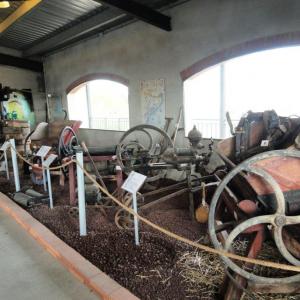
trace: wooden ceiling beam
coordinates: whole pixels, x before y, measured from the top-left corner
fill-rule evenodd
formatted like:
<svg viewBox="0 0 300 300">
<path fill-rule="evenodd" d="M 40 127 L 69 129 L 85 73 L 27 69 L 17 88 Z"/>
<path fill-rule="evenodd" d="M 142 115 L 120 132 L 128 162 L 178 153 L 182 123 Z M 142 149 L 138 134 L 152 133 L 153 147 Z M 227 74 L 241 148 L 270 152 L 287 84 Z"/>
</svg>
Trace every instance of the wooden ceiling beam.
<svg viewBox="0 0 300 300">
<path fill-rule="evenodd" d="M 172 31 L 171 21 L 171 17 L 161 13 L 158 11 L 140 3 L 136 1 L 132 0 L 94 0 L 94 1 L 106 4 L 117 8 L 123 11 L 128 14 L 133 16 L 147 23 L 166 31 Z"/>
<path fill-rule="evenodd" d="M 0 24 L 0 34 L 4 32 L 6 30 L 19 19 L 30 11 L 42 2 L 42 0 L 29 0 L 27 1 L 26 1 L 20 6 L 11 14 L 3 21 Z"/>
</svg>

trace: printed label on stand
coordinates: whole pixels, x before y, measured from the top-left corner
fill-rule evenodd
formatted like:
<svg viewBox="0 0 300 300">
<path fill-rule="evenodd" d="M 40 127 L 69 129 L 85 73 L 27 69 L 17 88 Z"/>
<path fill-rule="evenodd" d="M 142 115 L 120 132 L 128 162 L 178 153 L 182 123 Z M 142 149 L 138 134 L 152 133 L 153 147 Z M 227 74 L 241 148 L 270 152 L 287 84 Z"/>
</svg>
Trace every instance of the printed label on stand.
<svg viewBox="0 0 300 300">
<path fill-rule="evenodd" d="M 267 140 L 262 140 L 261 143 L 261 147 L 268 147 L 269 145 L 269 141 Z"/>
<path fill-rule="evenodd" d="M 52 155 L 48 155 L 50 156 L 44 161 L 43 166 L 49 168 L 52 163 L 54 162 L 57 157 L 58 156 L 54 154 L 50 154 Z"/>
<path fill-rule="evenodd" d="M 43 158 L 48 154 L 51 149 L 51 147 L 49 146 L 42 146 L 37 153 L 36 156 L 38 156 L 42 158 Z"/>
<path fill-rule="evenodd" d="M 145 175 L 132 171 L 122 186 L 122 190 L 123 189 L 131 193 L 136 193 L 141 187 L 144 183 L 147 177 Z"/>
</svg>

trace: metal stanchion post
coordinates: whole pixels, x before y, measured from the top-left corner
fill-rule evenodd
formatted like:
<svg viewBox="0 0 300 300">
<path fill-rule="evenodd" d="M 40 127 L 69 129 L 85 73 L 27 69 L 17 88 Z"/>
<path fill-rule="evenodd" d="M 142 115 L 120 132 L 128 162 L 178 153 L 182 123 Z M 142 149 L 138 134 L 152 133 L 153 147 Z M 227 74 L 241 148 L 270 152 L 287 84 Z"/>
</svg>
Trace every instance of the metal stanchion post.
<svg viewBox="0 0 300 300">
<path fill-rule="evenodd" d="M 19 192 L 20 190 L 19 170 L 18 167 L 17 157 L 15 141 L 14 139 L 10 139 L 11 149 L 12 162 L 13 166 L 14 179 L 16 192 Z"/>
<path fill-rule="evenodd" d="M 5 167 L 7 179 L 8 181 L 10 178 L 8 163 L 7 155 L 7 151 L 10 146 L 10 142 L 8 141 L 7 141 L 1 146 L 0 151 L 3 152 L 4 158 Z"/>
<path fill-rule="evenodd" d="M 41 147 L 37 153 L 36 152 L 36 156 L 40 157 L 41 158 L 42 168 L 43 181 L 44 189 L 45 193 L 47 191 L 46 174 L 46 172 L 44 166 L 45 156 L 46 158 L 48 154 L 51 149 L 51 147 L 49 146 L 41 146 Z"/>
<path fill-rule="evenodd" d="M 135 238 L 135 243 L 136 245 L 140 245 L 139 238 L 139 227 L 138 222 L 139 224 L 137 216 L 135 214 L 134 218 L 134 222 Z M 137 214 L 138 210 L 137 212 L 137 193 L 132 193 L 133 201 L 133 208 L 135 213 Z"/>
<path fill-rule="evenodd" d="M 10 179 L 9 170 L 8 164 L 7 153 L 5 149 L 4 154 L 5 166 L 6 170 L 7 180 L 9 180 Z"/>
<path fill-rule="evenodd" d="M 42 165 L 43 180 L 44 191 L 46 192 L 47 190 L 46 177 L 46 173 L 44 167 L 44 157 L 41 157 Z"/>
<path fill-rule="evenodd" d="M 137 205 L 137 193 L 138 191 L 144 183 L 146 179 L 146 176 L 142 174 L 132 171 L 122 186 L 123 189 L 132 194 L 133 200 L 133 209 L 136 214 L 137 214 L 138 210 Z M 140 245 L 139 234 L 139 228 L 138 219 L 136 215 L 134 215 L 134 221 L 135 239 L 135 243 L 138 247 Z"/>
<path fill-rule="evenodd" d="M 78 197 L 79 215 L 80 235 L 81 236 L 85 236 L 87 235 L 86 224 L 86 217 L 85 196 L 85 192 L 84 175 L 83 171 L 80 167 L 81 165 L 83 168 L 83 154 L 82 150 L 78 150 L 76 153 L 76 157 L 77 161 L 80 165 L 80 166 L 77 163 L 77 181 Z"/>
<path fill-rule="evenodd" d="M 57 156 L 58 155 L 52 154 L 50 154 L 47 159 L 43 162 L 43 168 L 46 168 L 47 180 L 48 184 L 49 202 L 50 208 L 53 209 L 53 198 L 52 191 L 51 176 L 50 169 L 49 169 L 51 164 L 56 160 Z"/>
<path fill-rule="evenodd" d="M 48 187 L 49 197 L 50 205 L 50 209 L 53 209 L 53 197 L 52 193 L 51 178 L 50 171 L 51 170 L 47 169 L 47 177 Z"/>
</svg>

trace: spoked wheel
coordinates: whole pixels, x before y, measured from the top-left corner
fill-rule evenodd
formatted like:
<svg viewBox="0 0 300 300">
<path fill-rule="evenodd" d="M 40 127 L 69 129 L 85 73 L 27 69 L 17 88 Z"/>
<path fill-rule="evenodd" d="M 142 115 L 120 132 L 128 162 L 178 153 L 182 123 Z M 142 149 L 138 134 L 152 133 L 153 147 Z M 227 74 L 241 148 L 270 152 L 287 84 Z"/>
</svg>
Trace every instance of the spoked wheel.
<svg viewBox="0 0 300 300">
<path fill-rule="evenodd" d="M 260 161 L 276 157 L 291 158 L 300 158 L 300 151 L 277 150 L 259 154 L 243 162 L 234 169 L 225 177 L 216 190 L 210 205 L 209 222 L 209 232 L 211 240 L 215 248 L 218 249 L 237 253 L 233 246 L 235 241 L 246 235 L 255 233 L 255 238 L 250 241 L 248 257 L 256 258 L 262 248 L 265 237 L 265 233 L 269 233 L 273 238 L 278 251 L 283 259 L 293 265 L 300 266 L 300 260 L 291 253 L 295 253 L 290 246 L 292 244 L 299 246 L 298 242 L 290 236 L 288 237 L 293 239 L 293 243 L 287 239 L 285 226 L 290 225 L 300 224 L 300 215 L 291 216 L 286 214 L 286 200 L 282 191 L 277 181 L 266 171 L 256 165 Z M 266 210 L 258 206 L 259 201 L 253 200 L 234 201 L 224 198 L 224 193 L 228 192 L 228 185 L 235 176 L 242 173 L 249 174 L 253 174 L 270 187 L 274 194 L 275 204 L 275 209 Z M 300 281 L 300 274 L 280 278 L 266 277 L 254 274 L 248 264 L 242 265 L 226 257 L 221 256 L 226 266 L 239 275 L 252 282 L 268 284 L 287 284 Z M 228 220 L 228 211 L 231 211 L 231 221 Z M 288 246 L 285 242 L 290 242 Z M 219 212 L 223 209 L 223 213 Z"/>
<path fill-rule="evenodd" d="M 147 124 L 144 124 L 133 127 L 124 133 L 117 146 L 116 155 L 117 155 L 118 163 L 124 172 L 128 174 L 133 170 L 135 170 L 147 176 L 147 183 L 158 179 L 161 177 L 162 171 L 149 168 L 148 163 L 156 163 L 160 161 L 160 156 L 165 152 L 168 147 L 173 147 L 173 142 L 166 132 L 155 126 Z"/>
</svg>

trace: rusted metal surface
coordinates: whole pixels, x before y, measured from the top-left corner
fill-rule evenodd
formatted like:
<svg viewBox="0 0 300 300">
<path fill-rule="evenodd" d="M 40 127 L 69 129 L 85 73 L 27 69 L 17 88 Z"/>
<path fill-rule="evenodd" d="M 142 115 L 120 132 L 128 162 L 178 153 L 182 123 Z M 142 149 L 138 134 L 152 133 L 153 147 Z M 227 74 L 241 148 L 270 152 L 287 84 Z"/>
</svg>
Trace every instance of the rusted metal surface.
<svg viewBox="0 0 300 300">
<path fill-rule="evenodd" d="M 154 190 L 155 191 L 148 192 L 143 194 L 143 195 L 145 198 L 155 196 L 157 194 L 159 194 L 165 192 L 179 189 L 183 188 L 187 186 L 187 183 L 185 182 L 181 182 L 169 186 Z"/>
<path fill-rule="evenodd" d="M 283 240 L 282 233 L 283 227 L 287 225 L 296 224 L 300 224 L 300 216 L 287 216 L 285 208 L 286 204 L 284 195 L 275 179 L 266 171 L 264 169 L 258 168 L 257 163 L 266 159 L 277 158 L 277 157 L 300 159 L 300 151 L 277 150 L 263 153 L 255 156 L 243 162 L 230 172 L 219 185 L 213 197 L 211 204 L 211 208 L 209 218 L 209 233 L 214 246 L 219 249 L 230 250 L 232 243 L 236 237 L 245 232 L 245 230 L 252 231 L 253 226 L 267 224 L 271 225 L 274 233 L 274 239 L 279 252 L 289 262 L 294 265 L 300 265 L 299 260 L 292 255 L 288 250 Z M 232 179 L 242 171 L 258 176 L 271 187 L 276 199 L 276 210 L 274 214 L 254 216 L 238 224 L 229 234 L 224 243 L 221 243 L 218 239 L 216 231 L 216 222 L 215 218 L 217 205 L 224 190 Z M 252 273 L 242 268 L 234 262 L 225 257 L 221 257 L 228 267 L 236 273 L 248 280 L 259 283 L 272 284 L 280 283 L 282 284 L 296 282 L 300 282 L 300 274 L 281 278 L 269 278 L 255 275 Z M 257 252 L 254 248 L 253 253 Z"/>
<path fill-rule="evenodd" d="M 300 160 L 296 158 L 290 157 L 272 157 L 259 161 L 253 165 L 264 170 L 270 174 L 278 183 L 282 191 L 300 190 Z M 258 195 L 272 194 L 273 192 L 272 188 L 267 184 L 259 177 L 252 174 L 247 175 L 247 179 Z"/>
<path fill-rule="evenodd" d="M 178 191 L 174 192 L 159 199 L 151 202 L 142 206 L 141 208 L 144 212 L 145 211 L 156 206 L 157 205 L 162 203 L 179 196 L 188 192 L 190 190 L 187 188 L 185 188 Z"/>
</svg>

